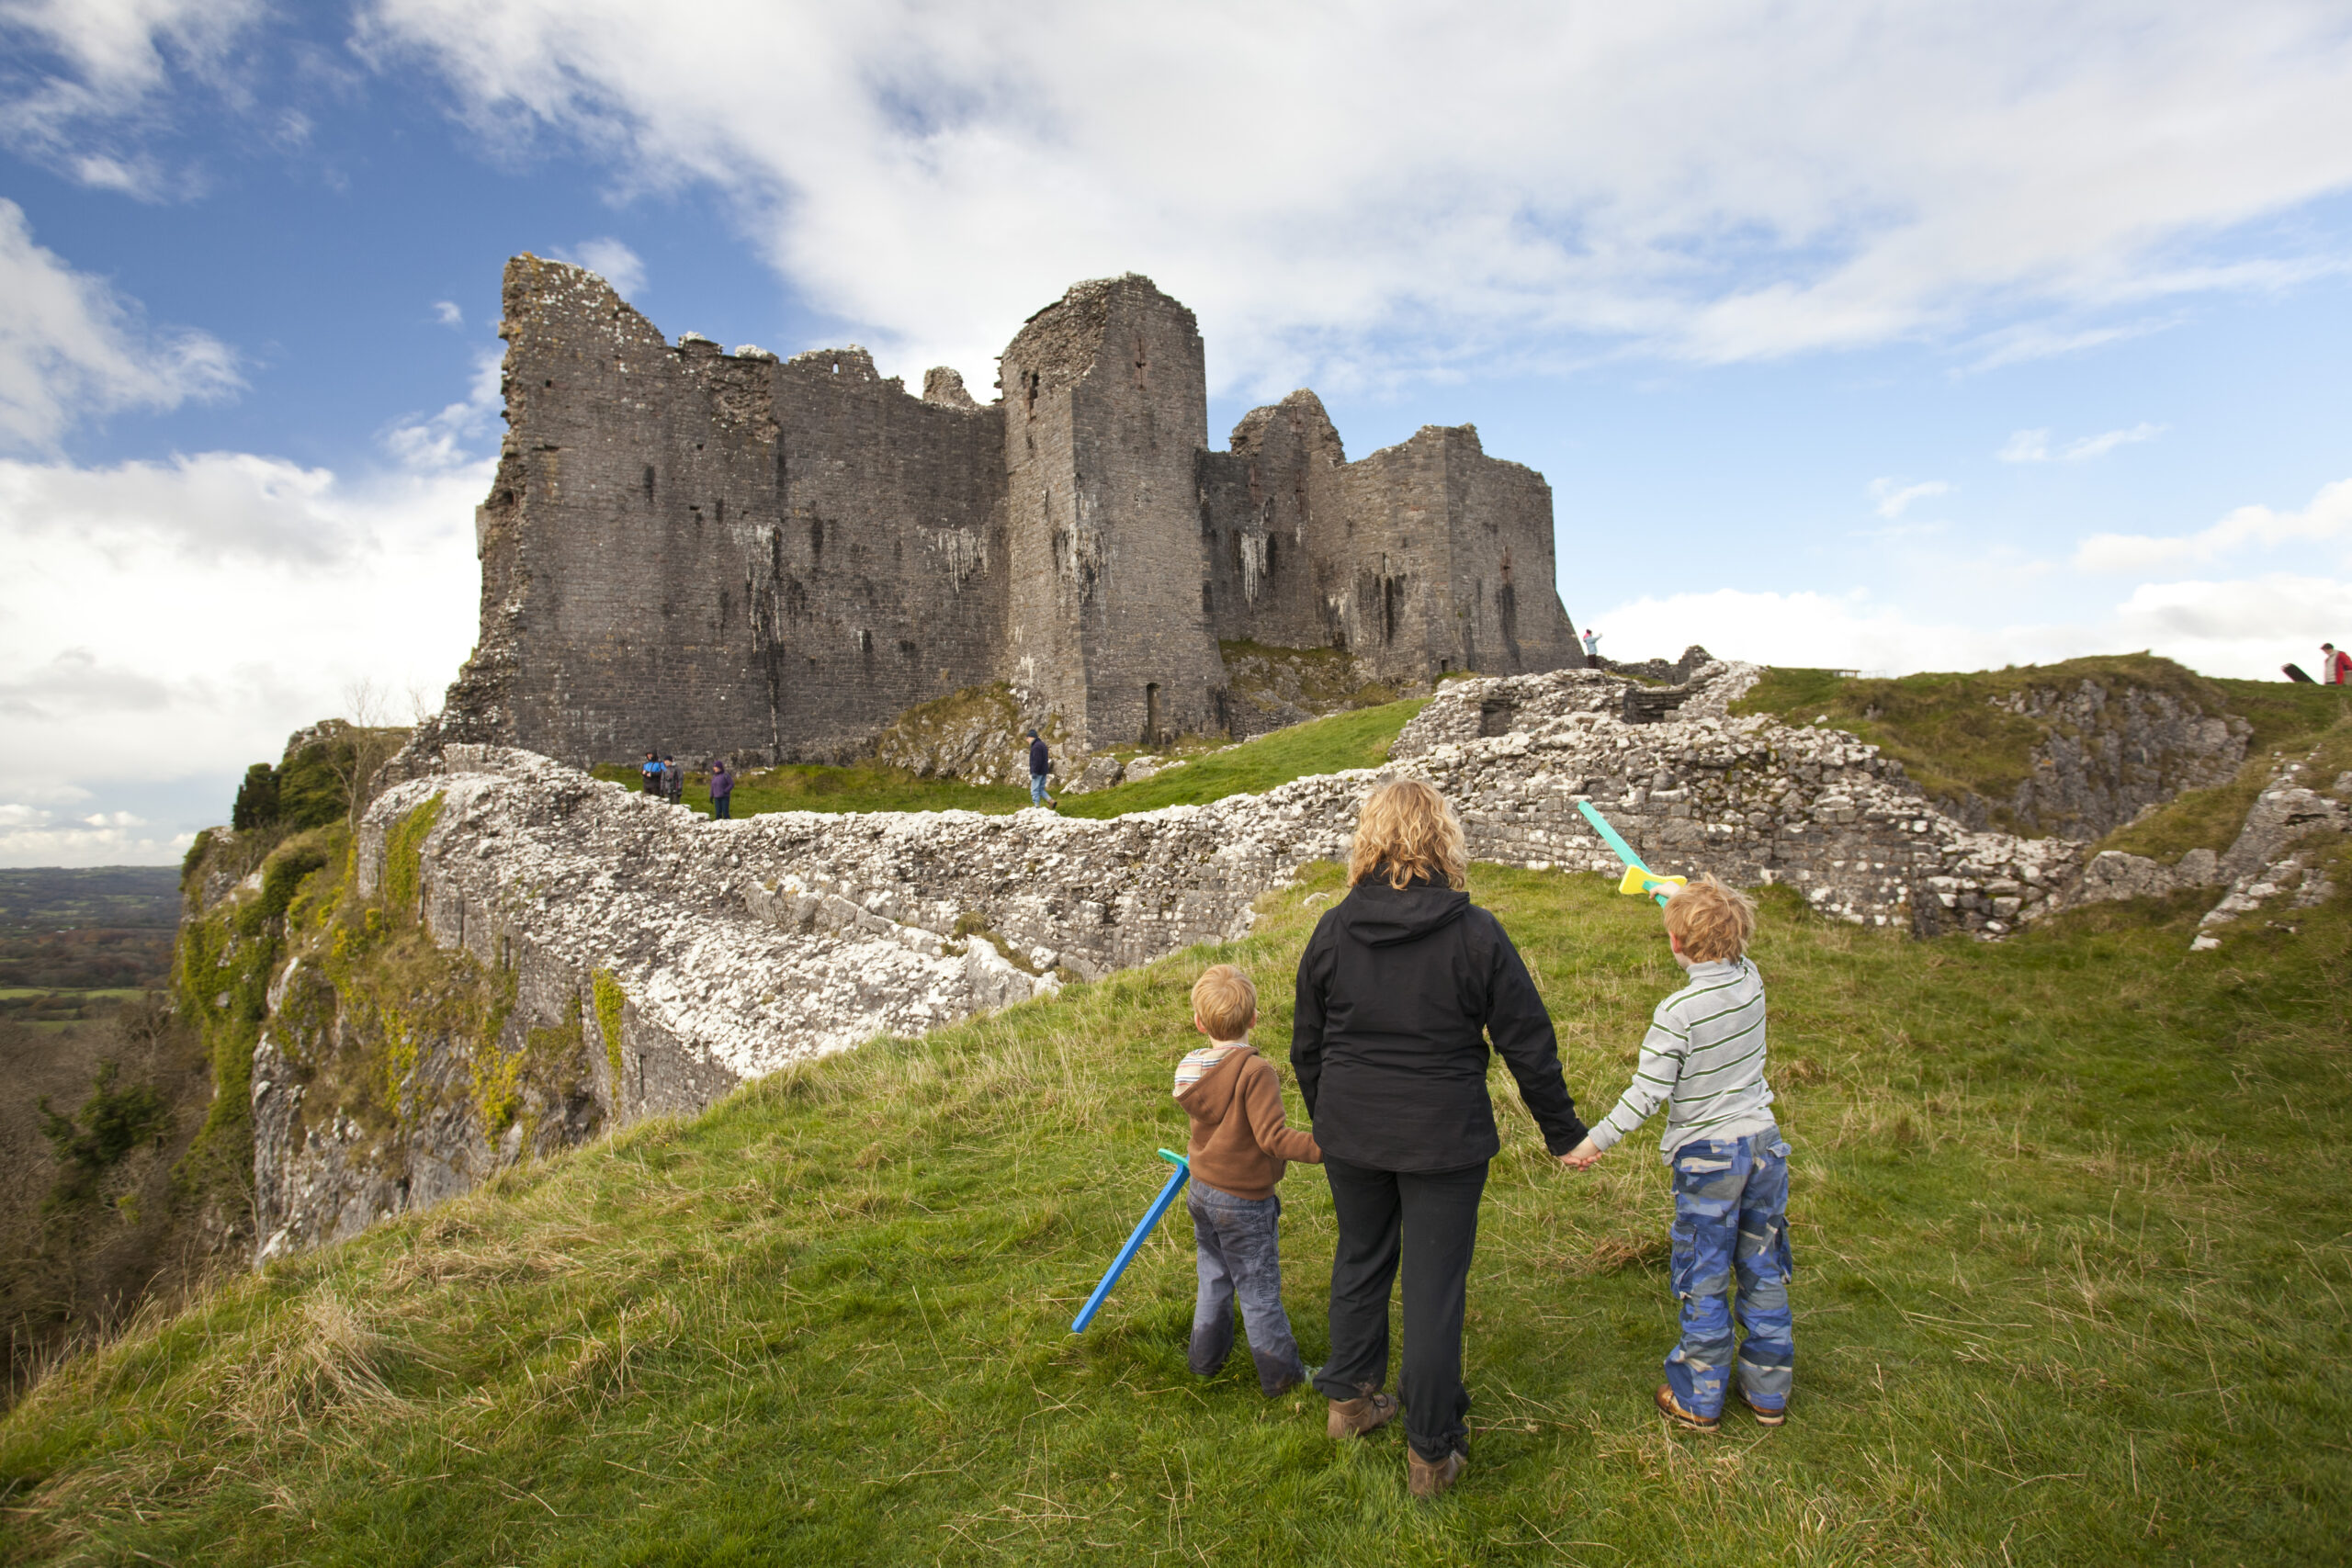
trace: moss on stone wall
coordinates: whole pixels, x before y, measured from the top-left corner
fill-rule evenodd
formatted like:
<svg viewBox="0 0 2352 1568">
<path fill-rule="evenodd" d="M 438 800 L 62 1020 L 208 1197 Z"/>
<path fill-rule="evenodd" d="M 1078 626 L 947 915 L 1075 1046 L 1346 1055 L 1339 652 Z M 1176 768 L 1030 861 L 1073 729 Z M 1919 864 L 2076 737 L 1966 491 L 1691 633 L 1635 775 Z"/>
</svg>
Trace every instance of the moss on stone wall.
<svg viewBox="0 0 2352 1568">
<path fill-rule="evenodd" d="M 386 831 L 380 894 L 382 902 L 390 910 L 414 914 L 422 894 L 421 853 L 423 844 L 437 822 L 443 800 L 437 794 L 414 808 Z"/>
<path fill-rule="evenodd" d="M 592 981 L 595 1011 L 605 1053 L 610 1067 L 613 1100 L 616 1107 L 619 1105 L 624 1063 L 622 1035 L 626 996 L 616 976 L 609 970 L 598 969 L 593 972 Z"/>
<path fill-rule="evenodd" d="M 338 825 L 297 835 L 277 847 L 262 863 L 260 888 L 239 894 L 183 922 L 172 979 L 181 1014 L 197 1028 L 211 1065 L 215 1091 L 204 1122 L 180 1166 L 180 1179 L 192 1190 L 242 1203 L 251 1189 L 253 1156 L 251 1084 L 253 1054 L 268 1011 L 268 990 L 288 944 L 288 914 L 301 899 L 305 914 L 317 903 L 322 879 L 336 879 L 348 863 L 348 834 Z M 190 879 L 201 881 L 201 863 L 189 867 Z M 239 848 L 232 840 L 219 847 L 221 853 Z"/>
</svg>

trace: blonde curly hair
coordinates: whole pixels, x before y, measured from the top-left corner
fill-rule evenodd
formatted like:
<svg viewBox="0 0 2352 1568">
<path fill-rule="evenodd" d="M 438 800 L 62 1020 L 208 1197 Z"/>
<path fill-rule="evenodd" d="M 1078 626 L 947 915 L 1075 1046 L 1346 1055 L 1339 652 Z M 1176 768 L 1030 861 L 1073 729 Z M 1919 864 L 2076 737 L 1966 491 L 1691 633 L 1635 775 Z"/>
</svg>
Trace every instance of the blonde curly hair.
<svg viewBox="0 0 2352 1568">
<path fill-rule="evenodd" d="M 1466 889 L 1467 849 L 1461 823 L 1445 797 L 1427 782 L 1399 778 L 1376 786 L 1363 804 L 1349 858 L 1349 882 L 1351 886 L 1382 871 L 1392 887 L 1401 889 L 1417 876 L 1459 890 Z"/>
</svg>

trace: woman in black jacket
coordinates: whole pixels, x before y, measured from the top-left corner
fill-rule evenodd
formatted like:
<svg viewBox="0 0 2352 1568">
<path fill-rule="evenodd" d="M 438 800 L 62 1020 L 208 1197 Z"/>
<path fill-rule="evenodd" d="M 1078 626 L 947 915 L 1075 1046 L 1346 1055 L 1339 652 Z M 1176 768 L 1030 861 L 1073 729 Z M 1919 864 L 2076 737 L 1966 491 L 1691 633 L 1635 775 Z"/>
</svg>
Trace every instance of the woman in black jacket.
<svg viewBox="0 0 2352 1568">
<path fill-rule="evenodd" d="M 1339 1233 L 1331 1282 L 1329 1361 L 1315 1381 L 1329 1401 L 1330 1436 L 1363 1435 L 1395 1417 L 1399 1403 L 1380 1392 L 1387 1371 L 1387 1305 L 1402 1253 L 1404 1349 L 1401 1380 L 1413 1495 L 1430 1497 L 1452 1484 L 1465 1462 L 1469 1398 L 1460 1378 L 1464 1292 L 1488 1162 L 1500 1146 L 1486 1083 L 1489 1035 L 1555 1157 L 1576 1147 L 1585 1134 L 1563 1079 L 1552 1024 L 1524 964 L 1498 922 L 1464 892 L 1467 854 L 1460 823 L 1437 790 L 1416 780 L 1383 784 L 1365 801 L 1350 859 L 1351 893 L 1319 921 L 1299 964 L 1291 1058 L 1331 1189 Z"/>
</svg>

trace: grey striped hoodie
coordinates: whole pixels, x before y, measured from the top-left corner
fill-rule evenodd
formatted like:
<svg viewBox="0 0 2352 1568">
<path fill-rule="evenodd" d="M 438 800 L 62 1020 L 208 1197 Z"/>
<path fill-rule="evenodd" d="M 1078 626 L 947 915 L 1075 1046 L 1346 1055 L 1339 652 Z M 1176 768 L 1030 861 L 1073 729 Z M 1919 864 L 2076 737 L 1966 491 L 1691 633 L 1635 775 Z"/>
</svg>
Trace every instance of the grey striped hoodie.
<svg viewBox="0 0 2352 1568">
<path fill-rule="evenodd" d="M 1670 1105 L 1660 1152 L 1668 1159 L 1686 1143 L 1746 1136 L 1773 1125 L 1772 1094 L 1766 1080 L 1766 1008 L 1762 980 L 1753 964 L 1745 958 L 1692 964 L 1688 985 L 1658 1004 L 1642 1045 L 1634 1080 L 1611 1113 L 1589 1130 L 1595 1147 L 1608 1150 L 1665 1104 Z"/>
</svg>

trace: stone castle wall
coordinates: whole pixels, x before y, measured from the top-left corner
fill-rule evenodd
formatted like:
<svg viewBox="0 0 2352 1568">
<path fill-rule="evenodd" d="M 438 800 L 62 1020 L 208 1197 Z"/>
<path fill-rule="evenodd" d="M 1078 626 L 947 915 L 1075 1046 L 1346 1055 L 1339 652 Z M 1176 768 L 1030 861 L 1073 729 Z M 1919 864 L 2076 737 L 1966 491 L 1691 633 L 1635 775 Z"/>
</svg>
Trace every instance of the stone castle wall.
<svg viewBox="0 0 2352 1568">
<path fill-rule="evenodd" d="M 482 566 L 481 637 L 425 748 L 446 742 L 513 744 L 576 763 L 625 759 L 649 750 L 775 760 L 847 760 L 909 706 L 996 680 L 1013 683 L 1031 710 L 1057 714 L 1077 750 L 1227 727 L 1227 694 L 1218 640 L 1348 649 L 1371 675 L 1418 682 L 1462 669 L 1534 672 L 1580 662 L 1554 581 L 1552 497 L 1539 474 L 1485 457 L 1474 430 L 1434 428 L 1351 465 L 1318 400 L 1305 391 L 1243 420 L 1228 453 L 1207 449 L 1203 347 L 1192 312 L 1139 276 L 1080 284 L 1025 324 L 1003 356 L 1003 400 L 981 408 L 951 370 L 933 370 L 918 398 L 855 347 L 777 357 L 688 335 L 673 345 L 591 272 L 524 255 L 508 264 L 504 286 L 508 436 L 478 527 Z"/>
</svg>

